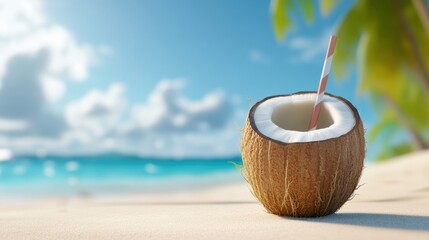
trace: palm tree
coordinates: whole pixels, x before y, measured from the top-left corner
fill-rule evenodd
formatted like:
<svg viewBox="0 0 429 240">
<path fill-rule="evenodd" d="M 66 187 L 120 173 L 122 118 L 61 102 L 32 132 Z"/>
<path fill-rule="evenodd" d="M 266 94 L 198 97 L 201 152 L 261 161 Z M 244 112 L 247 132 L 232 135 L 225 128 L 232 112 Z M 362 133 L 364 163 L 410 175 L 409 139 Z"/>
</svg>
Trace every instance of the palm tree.
<svg viewBox="0 0 429 240">
<path fill-rule="evenodd" d="M 422 0 L 400 0 L 386 1 L 360 0 L 355 2 L 340 23 L 337 31 L 338 39 L 333 62 L 333 70 L 338 79 L 347 74 L 349 67 L 357 65 L 360 74 L 359 85 L 359 92 L 368 94 L 380 114 L 380 121 L 372 130 L 374 136 L 385 131 L 396 132 L 404 128 L 409 135 L 414 150 L 427 149 L 429 145 L 425 138 L 425 134 L 429 128 L 429 46 L 429 17 L 426 3 Z M 312 0 L 299 1 L 285 0 L 273 0 L 271 4 L 274 27 L 277 39 L 281 41 L 290 25 L 289 11 L 295 9 L 298 2 L 307 20 L 311 22 L 313 15 Z M 320 0 L 322 14 L 328 14 L 336 4 L 337 0 Z M 401 143 L 401 149 L 405 149 Z"/>
<path fill-rule="evenodd" d="M 427 6 L 424 1 L 425 0 L 413 0 L 413 3 L 421 20 L 424 26 L 426 32 L 429 36 L 429 10 Z"/>
</svg>

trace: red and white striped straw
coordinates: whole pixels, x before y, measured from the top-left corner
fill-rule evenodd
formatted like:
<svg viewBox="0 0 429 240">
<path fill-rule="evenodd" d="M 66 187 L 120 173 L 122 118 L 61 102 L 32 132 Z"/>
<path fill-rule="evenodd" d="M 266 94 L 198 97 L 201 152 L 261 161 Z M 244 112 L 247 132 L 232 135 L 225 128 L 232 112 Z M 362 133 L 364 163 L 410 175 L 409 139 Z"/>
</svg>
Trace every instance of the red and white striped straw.
<svg viewBox="0 0 429 240">
<path fill-rule="evenodd" d="M 316 99 L 312 114 L 309 125 L 308 127 L 309 131 L 314 130 L 316 129 L 319 117 L 325 91 L 327 81 L 331 66 L 334 51 L 336 42 L 336 36 L 332 35 L 331 34 L 328 47 L 324 63 L 321 77 L 318 90 Z"/>
</svg>

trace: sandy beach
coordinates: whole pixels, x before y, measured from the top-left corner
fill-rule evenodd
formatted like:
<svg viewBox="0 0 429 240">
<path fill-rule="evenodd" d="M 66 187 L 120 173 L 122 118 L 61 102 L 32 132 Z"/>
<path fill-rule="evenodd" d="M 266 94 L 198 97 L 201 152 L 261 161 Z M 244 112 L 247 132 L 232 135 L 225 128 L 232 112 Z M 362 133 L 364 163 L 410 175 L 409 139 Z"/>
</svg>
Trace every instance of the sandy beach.
<svg viewBox="0 0 429 240">
<path fill-rule="evenodd" d="M 360 187 L 354 199 L 346 203 L 335 215 L 319 218 L 292 218 L 275 216 L 267 213 L 251 194 L 245 181 L 238 183 L 191 192 L 94 199 L 61 200 L 55 199 L 45 199 L 0 203 L 0 239 L 176 239 L 330 239 L 429 239 L 429 150 L 399 157 L 385 163 L 371 165 L 365 168 Z"/>
</svg>

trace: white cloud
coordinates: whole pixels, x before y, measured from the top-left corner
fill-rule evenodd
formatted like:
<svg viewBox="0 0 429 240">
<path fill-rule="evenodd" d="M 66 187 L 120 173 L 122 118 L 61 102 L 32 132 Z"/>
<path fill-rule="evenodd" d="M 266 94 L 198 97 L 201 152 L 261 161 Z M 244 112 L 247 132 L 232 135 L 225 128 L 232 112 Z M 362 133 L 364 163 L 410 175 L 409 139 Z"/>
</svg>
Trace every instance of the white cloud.
<svg viewBox="0 0 429 240">
<path fill-rule="evenodd" d="M 28 125 L 26 121 L 20 120 L 14 120 L 0 118 L 0 132 L 7 132 L 22 131 L 28 128 Z"/>
<path fill-rule="evenodd" d="M 62 98 L 65 93 L 66 89 L 65 83 L 57 79 L 48 77 L 45 77 L 42 81 L 42 85 L 44 93 L 45 96 L 48 101 L 53 102 L 54 102 Z"/>
<path fill-rule="evenodd" d="M 126 145 L 124 150 L 132 153 L 136 153 L 145 156 L 172 157 L 176 158 L 197 157 L 233 156 L 238 154 L 240 149 L 239 145 L 240 141 L 241 133 L 234 125 L 231 120 L 224 128 L 215 131 L 203 132 L 172 133 L 166 134 L 157 134 L 147 133 L 141 136 L 140 140 L 134 140 L 135 145 L 129 145 L 133 142 L 128 142 L 128 149 Z"/>
<path fill-rule="evenodd" d="M 100 61 L 99 57 L 111 56 L 114 51 L 107 45 L 95 46 L 79 42 L 71 32 L 63 26 L 52 23 L 43 12 L 44 1 L 34 0 L 0 0 L 0 146 L 18 153 L 30 154 L 41 153 L 80 154 L 113 151 L 162 156 L 205 156 L 237 154 L 240 134 L 236 127 L 235 107 L 241 99 L 230 99 L 220 90 L 209 92 L 197 100 L 190 99 L 184 95 L 183 91 L 186 86 L 184 80 L 162 80 L 151 93 L 145 102 L 138 103 L 128 109 L 124 85 L 114 84 L 103 90 L 95 89 L 68 104 L 63 112 L 57 112 L 51 109 L 52 104 L 61 99 L 67 92 L 67 88 L 71 81 L 83 81 L 89 78 L 89 69 Z M 254 53 L 250 58 L 257 61 L 266 61 L 261 53 Z"/>
<path fill-rule="evenodd" d="M 241 133 L 236 127 L 236 122 L 243 120 L 241 115 L 236 119 L 234 100 L 230 99 L 220 90 L 209 92 L 200 99 L 191 100 L 182 94 L 185 87 L 185 81 L 181 79 L 165 79 L 160 81 L 144 103 L 137 104 L 131 108 L 131 122 L 122 125 L 114 135 L 113 139 L 119 139 L 115 146 L 121 151 L 144 155 L 168 157 L 211 156 L 218 156 L 233 155 L 239 152 L 239 140 Z"/>
<path fill-rule="evenodd" d="M 329 36 L 335 33 L 336 31 L 334 27 L 327 29 L 320 36 L 316 37 L 310 37 L 296 36 L 289 39 L 289 47 L 295 51 L 297 55 L 293 56 L 291 61 L 296 62 L 296 61 L 301 62 L 307 62 L 315 59 L 319 59 L 323 62 L 324 53 L 325 55 L 327 47 L 329 40 Z"/>
<path fill-rule="evenodd" d="M 182 94 L 185 87 L 184 80 L 162 80 L 149 95 L 146 101 L 127 108 L 125 89 L 121 84 L 113 84 L 104 90 L 92 90 L 80 98 L 68 104 L 65 112 L 67 127 L 61 137 L 38 139 L 27 135 L 21 138 L 5 138 L 0 136 L 0 145 L 12 148 L 22 153 L 31 152 L 37 149 L 45 153 L 74 154 L 95 154 L 110 151 L 114 151 L 147 156 L 172 157 L 176 158 L 193 156 L 206 157 L 233 155 L 238 154 L 241 133 L 237 127 L 244 118 L 242 114 L 238 115 L 233 102 L 237 102 L 237 97 L 230 99 L 220 91 L 209 92 L 199 99 L 191 100 Z M 26 127 L 11 123 L 17 128 Z M 154 114 L 153 110 L 160 113 Z M 10 123 L 4 121 L 5 125 Z"/>
<path fill-rule="evenodd" d="M 9 126 L 14 126 L 16 132 L 22 132 L 25 127 L 25 134 L 20 137 L 6 137 L 8 133 L 4 132 L 0 137 L 0 145 L 14 150 L 21 153 L 34 153 L 35 149 L 48 154 L 94 154 L 109 151 L 164 157 L 175 157 L 204 156 L 209 157 L 239 154 L 239 141 L 241 134 L 237 126 L 242 124 L 244 117 L 241 111 L 234 110 L 236 107 L 237 97 L 229 99 L 220 91 L 209 92 L 197 100 L 191 100 L 183 95 L 185 85 L 183 80 L 162 80 L 149 95 L 147 101 L 135 104 L 128 111 L 125 89 L 121 84 L 113 84 L 104 90 L 92 90 L 80 98 L 71 102 L 67 105 L 65 113 L 66 125 L 61 128 L 61 136 L 50 137 L 54 135 L 44 134 L 48 137 L 42 138 L 28 134 L 35 121 L 19 122 L 11 122 L 5 121 L 0 117 L 0 130 Z M 48 129 L 52 129 L 53 120 L 49 119 L 45 122 Z M 39 131 L 46 128 L 38 126 Z M 153 111 L 158 111 L 155 115 Z"/>
<path fill-rule="evenodd" d="M 24 0 L 0 0 L 0 37 L 13 37 L 30 32 L 34 28 L 43 25 L 46 21 L 45 17 L 41 11 L 42 2 L 39 0 L 30 0 L 32 1 Z"/>
<path fill-rule="evenodd" d="M 101 50 L 88 44 L 77 42 L 72 33 L 62 26 L 54 24 L 48 20 L 43 11 L 44 1 L 36 0 L 29 1 L 25 0 L 0 0 L 0 132 L 0 138 L 3 138 L 4 144 L 19 148 L 33 144 L 47 142 L 54 140 L 58 142 L 68 129 L 68 125 L 63 116 L 50 109 L 50 103 L 57 101 L 65 94 L 67 89 L 66 80 L 81 81 L 87 79 L 89 69 L 94 63 L 97 56 Z"/>
<path fill-rule="evenodd" d="M 0 89 L 0 118 L 4 119 L 10 122 L 25 122 L 26 129 L 14 129 L 17 131 L 3 131 L 3 134 L 16 137 L 20 137 L 25 135 L 29 136 L 52 137 L 59 136 L 65 129 L 66 125 L 61 116 L 50 111 L 46 106 L 47 101 L 44 93 L 40 76 L 46 68 L 48 57 L 46 51 L 41 51 L 34 55 L 27 54 L 15 55 L 7 64 L 2 86 Z"/>
<path fill-rule="evenodd" d="M 137 130 L 140 131 L 165 132 L 180 132 L 197 131 L 222 128 L 228 121 L 232 111 L 232 107 L 230 102 L 223 93 L 222 91 L 214 91 L 207 94 L 201 99 L 197 101 L 190 100 L 183 96 L 181 92 L 185 86 L 184 81 L 180 80 L 161 80 L 158 84 L 155 89 L 150 95 L 146 103 L 134 106 L 132 110 L 132 118 L 134 125 L 134 129 L 129 131 Z"/>
<path fill-rule="evenodd" d="M 5 149 L 1 148 L 0 151 L 0 162 L 3 161 L 7 161 L 12 159 L 13 155 L 12 151 L 8 150 L 10 149 Z M 1 172 L 0 170 L 0 174 L 1 176 Z"/>
<path fill-rule="evenodd" d="M 255 49 L 254 49 L 250 51 L 248 56 L 249 60 L 255 63 L 268 64 L 270 63 L 270 59 L 266 54 L 259 50 Z"/>
<path fill-rule="evenodd" d="M 113 55 L 113 50 L 110 46 L 103 44 L 105 45 L 100 45 L 98 49 L 98 50 L 101 55 L 109 57 Z"/>
<path fill-rule="evenodd" d="M 116 125 L 123 114 L 126 107 L 126 102 L 124 95 L 125 87 L 121 84 L 117 83 L 111 85 L 106 91 L 92 90 L 80 99 L 69 103 L 66 109 L 66 117 L 67 121 L 72 128 L 76 128 L 92 134 L 95 136 L 102 136 L 110 129 Z"/>
<path fill-rule="evenodd" d="M 18 55 L 35 55 L 42 51 L 46 52 L 46 57 L 47 61 L 46 66 L 40 74 L 41 80 L 44 86 L 44 91 L 50 101 L 56 101 L 60 99 L 66 91 L 66 87 L 65 80 L 82 81 L 88 78 L 90 67 L 100 62 L 99 56 L 104 56 L 111 55 L 112 51 L 108 45 L 94 46 L 84 43 L 79 43 L 72 34 L 65 27 L 49 22 L 43 11 L 44 1 L 38 0 L 16 0 L 12 1 L 8 0 L 0 0 L 0 87 L 3 82 L 3 78 L 9 61 Z M 48 89 L 53 86 L 57 91 Z"/>
<path fill-rule="evenodd" d="M 85 80 L 88 76 L 88 69 L 94 63 L 95 57 L 92 55 L 95 55 L 93 48 L 89 45 L 85 44 L 78 44 L 70 33 L 64 28 L 60 26 L 54 26 L 50 27 L 39 28 L 23 36 L 14 38 L 2 39 L 0 47 L 0 66 L 4 66 L 14 56 L 21 54 L 34 54 L 42 50 L 47 51 L 50 60 L 47 66 L 46 72 L 43 73 L 44 76 L 55 78 L 66 78 L 72 80 L 80 81 Z M 4 75 L 3 69 L 5 68 L 0 68 L 0 77 Z"/>
</svg>

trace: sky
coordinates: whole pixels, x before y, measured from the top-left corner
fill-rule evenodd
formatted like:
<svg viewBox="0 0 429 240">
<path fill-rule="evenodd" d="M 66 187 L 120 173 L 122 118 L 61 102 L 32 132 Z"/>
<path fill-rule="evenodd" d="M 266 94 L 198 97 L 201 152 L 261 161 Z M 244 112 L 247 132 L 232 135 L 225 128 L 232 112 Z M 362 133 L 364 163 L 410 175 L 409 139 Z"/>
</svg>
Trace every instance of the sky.
<svg viewBox="0 0 429 240">
<path fill-rule="evenodd" d="M 342 17 L 353 3 L 345 0 L 327 17 L 319 13 L 318 1 L 314 1 L 316 12 L 314 23 L 307 24 L 298 8 L 293 14 L 293 25 L 283 42 L 276 42 L 271 21 L 269 1 L 222 0 L 214 1 L 182 0 L 128 0 L 124 1 L 102 0 L 50 0 L 0 0 L 0 146 L 17 154 L 59 154 L 78 155 L 116 152 L 146 156 L 183 158 L 188 157 L 221 157 L 238 155 L 242 128 L 249 107 L 266 96 L 302 91 L 317 90 L 329 35 L 333 33 Z M 367 97 L 356 94 L 358 73 L 352 68 L 348 77 L 340 79 L 330 76 L 327 92 L 347 98 L 358 108 L 366 129 L 376 121 Z"/>
</svg>

